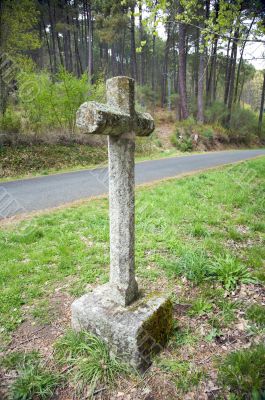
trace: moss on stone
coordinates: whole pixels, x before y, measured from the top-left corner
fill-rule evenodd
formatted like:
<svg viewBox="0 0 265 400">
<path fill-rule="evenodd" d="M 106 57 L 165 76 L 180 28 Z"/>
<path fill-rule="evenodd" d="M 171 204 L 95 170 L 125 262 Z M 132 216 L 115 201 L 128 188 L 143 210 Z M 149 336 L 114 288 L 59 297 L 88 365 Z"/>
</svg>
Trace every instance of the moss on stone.
<svg viewBox="0 0 265 400">
<path fill-rule="evenodd" d="M 151 356 L 158 353 L 166 344 L 172 331 L 173 327 L 173 307 L 172 303 L 169 298 L 161 307 L 150 316 L 150 318 L 145 321 L 142 327 L 138 337 L 138 343 L 140 351 L 142 355 L 142 359 L 145 360 L 146 364 L 151 364 Z"/>
<path fill-rule="evenodd" d="M 172 315 L 173 306 L 170 298 L 144 323 L 143 327 L 153 338 L 158 345 L 165 346 L 172 331 L 173 327 L 173 313 Z"/>
</svg>

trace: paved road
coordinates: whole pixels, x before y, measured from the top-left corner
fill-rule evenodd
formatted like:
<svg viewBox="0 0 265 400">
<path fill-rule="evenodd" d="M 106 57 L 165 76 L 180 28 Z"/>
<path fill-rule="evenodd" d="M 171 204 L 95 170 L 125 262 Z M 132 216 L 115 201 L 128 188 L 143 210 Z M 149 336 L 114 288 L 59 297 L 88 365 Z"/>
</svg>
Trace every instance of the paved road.
<svg viewBox="0 0 265 400">
<path fill-rule="evenodd" d="M 10 182 L 0 183 L 0 219 L 4 217 L 20 213 L 45 209 L 54 207 L 77 200 L 106 193 L 108 190 L 108 184 L 107 169 L 101 168 L 91 170 L 86 170 L 14 181 Z M 265 155 L 265 150 L 241 150 L 237 151 L 226 151 L 195 155 L 169 158 L 141 162 L 136 164 L 136 184 L 145 183 L 194 171 L 248 159 L 261 155 Z"/>
</svg>

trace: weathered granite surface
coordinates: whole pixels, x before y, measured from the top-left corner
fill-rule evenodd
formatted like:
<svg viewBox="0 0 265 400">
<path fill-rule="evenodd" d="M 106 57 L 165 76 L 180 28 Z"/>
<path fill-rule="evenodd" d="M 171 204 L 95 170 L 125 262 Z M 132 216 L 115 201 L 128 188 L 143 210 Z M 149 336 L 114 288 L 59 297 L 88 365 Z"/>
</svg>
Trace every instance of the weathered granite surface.
<svg viewBox="0 0 265 400">
<path fill-rule="evenodd" d="M 110 284 L 106 284 L 97 288 L 93 292 L 83 296 L 72 304 L 72 327 L 78 331 L 85 329 L 90 331 L 102 338 L 108 345 L 113 353 L 116 354 L 123 360 L 139 370 L 143 371 L 150 366 L 152 356 L 160 351 L 166 343 L 172 329 L 172 305 L 169 299 L 159 295 L 149 296 L 140 299 L 128 307 L 123 307 L 116 303 L 110 295 L 112 288 Z"/>
<path fill-rule="evenodd" d="M 124 134 L 125 138 L 123 136 L 117 137 L 113 137 L 109 136 L 108 140 L 109 146 L 109 202 L 110 224 L 110 282 L 113 287 L 111 294 L 121 305 L 126 306 L 138 297 L 138 287 L 135 279 L 134 262 L 135 264 L 134 251 L 135 234 L 134 229 L 135 225 L 134 188 L 135 183 L 134 168 L 134 158 L 135 136 L 132 132 L 131 134 Z"/>
<path fill-rule="evenodd" d="M 153 118 L 147 113 L 135 112 L 133 116 L 126 112 L 123 112 L 109 104 L 101 104 L 94 101 L 82 103 L 77 112 L 76 123 L 84 134 L 98 134 L 114 136 L 118 136 L 125 132 L 129 132 L 134 131 L 137 136 L 147 136 L 151 134 L 155 127 Z"/>
<path fill-rule="evenodd" d="M 94 134 L 100 134 L 112 136 L 118 136 L 126 132 L 134 132 L 138 136 L 147 136 L 151 134 L 155 127 L 154 121 L 149 113 L 143 113 L 135 111 L 135 95 L 134 80 L 131 78 L 123 76 L 118 76 L 107 80 L 106 85 L 107 104 L 102 104 L 94 101 L 83 103 L 77 111 L 76 119 L 76 123 L 83 133 Z"/>
<path fill-rule="evenodd" d="M 110 234 L 110 283 L 98 288 L 93 293 L 85 295 L 72 304 L 72 327 L 77 330 L 84 329 L 92 331 L 108 343 L 112 351 L 137 368 L 144 369 L 149 365 L 152 353 L 157 352 L 165 343 L 172 327 L 172 309 L 170 301 L 161 296 L 139 298 L 138 286 L 135 277 L 134 244 L 135 240 L 134 201 L 134 165 L 135 135 L 146 136 L 154 130 L 154 121 L 149 114 L 137 113 L 134 108 L 134 80 L 128 77 L 115 77 L 107 81 L 107 105 L 91 102 L 82 105 L 77 114 L 77 124 L 87 132 L 104 134 L 108 135 L 109 165 Z"/>
</svg>

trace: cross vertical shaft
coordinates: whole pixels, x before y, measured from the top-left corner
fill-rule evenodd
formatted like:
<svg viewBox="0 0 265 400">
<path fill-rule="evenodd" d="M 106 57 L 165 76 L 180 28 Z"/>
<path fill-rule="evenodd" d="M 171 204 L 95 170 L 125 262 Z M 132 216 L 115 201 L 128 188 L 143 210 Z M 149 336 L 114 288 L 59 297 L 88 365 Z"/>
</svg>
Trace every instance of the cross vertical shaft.
<svg viewBox="0 0 265 400">
<path fill-rule="evenodd" d="M 135 136 L 132 126 L 130 131 L 118 136 L 108 136 L 109 166 L 109 191 L 110 213 L 110 284 L 113 291 L 113 296 L 117 302 L 124 306 L 130 304 L 138 295 L 138 288 L 135 276 L 135 269 L 134 250 L 135 234 L 134 230 L 135 220 L 135 211 L 134 188 L 135 183 L 134 172 Z M 128 77 L 107 80 L 107 103 L 112 107 L 130 115 L 133 121 L 134 113 L 134 81 Z"/>
<path fill-rule="evenodd" d="M 138 288 L 135 276 L 135 266 L 134 253 L 135 233 L 134 166 L 135 136 L 149 136 L 154 129 L 154 119 L 147 113 L 137 112 L 134 107 L 134 79 L 121 76 L 107 80 L 107 105 L 95 102 L 87 102 L 81 105 L 77 113 L 77 125 L 84 133 L 108 135 L 109 167 L 110 238 L 110 282 L 96 288 L 91 292 L 74 301 L 72 305 L 72 328 L 78 331 L 85 329 L 95 334 L 108 344 L 114 353 L 141 371 L 149 367 L 151 360 L 151 355 L 159 350 L 166 342 L 172 328 L 172 306 L 170 300 L 162 296 L 143 297 L 140 302 L 135 302 L 133 307 L 125 307 L 138 298 Z"/>
</svg>

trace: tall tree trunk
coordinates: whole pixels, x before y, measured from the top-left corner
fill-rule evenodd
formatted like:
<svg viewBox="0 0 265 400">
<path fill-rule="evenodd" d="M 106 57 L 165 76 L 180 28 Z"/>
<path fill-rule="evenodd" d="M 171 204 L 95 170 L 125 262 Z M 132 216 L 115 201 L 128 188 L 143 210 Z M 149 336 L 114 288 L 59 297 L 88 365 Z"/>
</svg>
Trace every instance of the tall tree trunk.
<svg viewBox="0 0 265 400">
<path fill-rule="evenodd" d="M 209 74 L 206 86 L 206 104 L 210 105 L 213 100 L 214 94 L 215 81 L 216 73 L 216 65 L 217 53 L 218 41 L 218 37 L 216 34 L 214 37 L 211 55 L 211 59 L 210 63 Z M 216 0 L 214 7 L 215 10 L 214 23 L 217 21 L 219 13 L 219 1 L 221 0 Z"/>
<path fill-rule="evenodd" d="M 41 18 L 39 18 L 38 25 L 39 34 L 39 38 L 41 45 L 39 49 L 38 50 L 37 64 L 39 68 L 40 69 L 44 67 L 44 54 L 43 37 L 43 30 Z"/>
<path fill-rule="evenodd" d="M 46 44 L 49 57 L 50 68 L 51 74 L 53 70 L 52 56 L 50 46 L 49 39 L 48 35 L 46 31 L 46 28 L 44 20 L 42 13 L 41 14 L 41 19 L 43 27 L 43 31 L 45 36 Z"/>
<path fill-rule="evenodd" d="M 173 89 L 174 93 L 177 93 L 178 91 L 178 84 L 177 79 L 178 81 L 177 74 L 177 70 L 178 68 L 177 63 L 178 65 L 177 58 L 176 40 L 174 33 L 175 29 L 173 24 L 173 34 L 172 41 L 173 55 L 172 60 L 173 66 L 172 64 L 173 72 Z"/>
<path fill-rule="evenodd" d="M 156 52 L 156 41 L 155 28 L 152 35 L 152 67 L 151 80 L 151 84 L 152 90 L 154 93 L 155 89 L 155 70 Z M 154 25 L 155 27 L 157 16 L 157 11 L 154 16 Z M 158 0 L 155 0 L 155 2 L 154 6 L 156 7 L 157 3 Z M 154 104 L 154 101 L 153 102 Z"/>
<path fill-rule="evenodd" d="M 216 63 L 217 53 L 218 41 L 218 37 L 215 37 L 212 50 L 211 56 L 211 60 L 210 64 L 208 80 L 207 79 L 206 94 L 206 102 L 208 105 L 212 103 L 213 97 L 214 87 L 215 81 Z"/>
<path fill-rule="evenodd" d="M 65 64 L 66 67 L 69 72 L 73 72 L 73 62 L 72 49 L 70 25 L 70 18 L 68 10 L 68 0 L 65 0 L 65 22 L 64 41 Z"/>
<path fill-rule="evenodd" d="M 88 68 L 88 38 L 87 40 L 88 34 L 88 28 L 87 13 L 86 0 L 83 0 L 83 6 L 84 24 L 84 43 L 85 41 L 84 48 L 84 58 L 85 60 L 84 65 L 85 69 Z M 101 47 L 101 44 L 100 45 Z"/>
<path fill-rule="evenodd" d="M 60 39 L 58 32 L 56 34 L 58 48 L 59 52 L 60 63 L 63 67 L 64 66 L 63 53 L 63 51 Z"/>
<path fill-rule="evenodd" d="M 79 14 L 76 0 L 74 0 L 75 14 L 74 18 L 72 18 L 72 24 L 74 27 L 74 39 L 75 53 L 76 73 L 79 78 L 81 76 L 83 72 L 82 68 L 82 64 L 79 49 L 79 36 L 78 38 L 79 30 Z"/>
<path fill-rule="evenodd" d="M 111 47 L 111 52 L 110 63 L 111 77 L 115 76 L 115 59 L 114 44 L 112 44 Z"/>
<path fill-rule="evenodd" d="M 263 72 L 263 84 L 261 97 L 260 110 L 259 114 L 258 131 L 260 136 L 261 136 L 262 130 L 262 125 L 264 110 L 265 92 L 265 72 Z"/>
<path fill-rule="evenodd" d="M 55 22 L 55 7 L 54 0 L 49 0 L 47 1 L 48 5 L 48 10 L 50 23 L 51 43 L 53 64 L 52 71 L 55 74 L 57 71 L 57 66 L 56 47 L 56 41 Z"/>
<path fill-rule="evenodd" d="M 151 79 L 151 83 L 152 91 L 155 91 L 155 69 L 156 51 L 156 36 L 154 33 L 152 36 L 152 68 Z"/>
<path fill-rule="evenodd" d="M 240 104 L 241 99 L 244 86 L 245 82 L 246 69 L 244 67 L 243 76 L 243 77 L 241 85 L 239 94 L 237 100 L 238 104 Z"/>
<path fill-rule="evenodd" d="M 189 115 L 187 101 L 186 78 L 186 51 L 185 47 L 186 39 L 186 25 L 180 21 L 179 26 L 179 91 L 180 95 L 181 113 L 181 118 L 183 119 L 187 119 Z M 178 10 L 179 14 L 183 12 L 183 7 L 179 5 Z"/>
<path fill-rule="evenodd" d="M 240 54 L 240 59 L 238 64 L 236 80 L 235 91 L 234 97 L 234 101 L 235 103 L 238 99 L 238 91 L 240 74 L 242 63 L 245 46 L 251 30 L 254 23 L 256 17 L 254 16 L 252 20 L 246 35 L 246 37 L 243 43 Z"/>
<path fill-rule="evenodd" d="M 165 46 L 164 57 L 163 72 L 162 77 L 162 81 L 161 100 L 161 107 L 165 106 L 167 94 L 169 97 L 169 93 L 167 93 L 167 89 L 168 79 L 170 79 L 169 74 L 169 70 L 168 66 L 169 62 L 169 56 L 171 37 L 171 25 L 170 21 L 168 21 L 167 28 L 167 37 Z"/>
<path fill-rule="evenodd" d="M 140 43 L 141 47 L 140 60 L 140 68 L 139 72 L 140 72 L 139 80 L 141 85 L 144 85 L 145 83 L 144 63 L 144 58 L 145 48 L 145 44 L 143 47 L 142 44 L 144 41 L 144 31 L 142 21 L 142 5 L 141 0 L 138 5 L 139 9 L 139 25 Z"/>
<path fill-rule="evenodd" d="M 239 28 L 237 28 L 234 35 L 232 50 L 231 68 L 230 81 L 229 89 L 228 102 L 228 112 L 227 123 L 229 124 L 231 119 L 232 107 L 234 96 L 235 73 L 236 69 L 237 55 L 237 48 L 239 33 Z"/>
<path fill-rule="evenodd" d="M 202 32 L 200 35 L 200 54 L 199 63 L 198 84 L 198 88 L 197 109 L 197 122 L 201 124 L 204 122 L 204 85 L 205 77 L 204 79 L 205 73 L 205 59 L 206 53 L 205 42 Z M 210 0 L 206 0 L 205 3 L 205 7 L 203 10 L 203 14 L 205 15 L 205 19 L 208 20 L 209 19 L 210 7 Z M 201 32 L 205 24 L 201 22 Z M 208 66 L 208 61 L 207 64 L 206 69 Z"/>
<path fill-rule="evenodd" d="M 92 11 L 91 0 L 84 0 L 84 5 L 86 14 L 87 26 L 87 38 L 88 58 L 88 77 L 90 81 L 91 82 L 92 82 L 93 70 L 93 40 Z"/>
<path fill-rule="evenodd" d="M 130 8 L 131 13 L 130 22 L 130 36 L 131 50 L 130 48 L 131 53 L 130 58 L 131 56 L 131 77 L 135 79 L 137 79 L 137 67 L 136 54 L 135 35 L 135 3 L 133 3 L 133 4 Z"/>
<path fill-rule="evenodd" d="M 88 17 L 89 15 L 88 24 L 88 34 L 89 38 L 88 47 L 88 56 L 89 60 L 88 69 L 88 73 L 91 80 L 92 82 L 93 70 L 93 29 L 92 12 L 91 1 L 89 1 L 88 4 Z"/>
<path fill-rule="evenodd" d="M 126 29 L 124 28 L 123 32 L 123 36 L 121 46 L 121 57 L 120 64 L 121 66 L 120 65 L 121 74 L 124 74 L 124 67 L 125 51 L 125 43 L 126 33 Z"/>
<path fill-rule="evenodd" d="M 214 77 L 213 94 L 213 101 L 216 101 L 216 97 L 218 82 L 220 74 L 220 66 L 218 69 L 218 63 L 216 63 L 216 68 L 214 72 Z"/>
<path fill-rule="evenodd" d="M 199 123 L 203 123 L 204 121 L 204 104 L 203 100 L 204 82 L 204 77 L 205 57 L 205 52 L 204 50 L 200 53 L 199 64 L 198 83 L 198 89 L 197 108 L 197 122 Z"/>
<path fill-rule="evenodd" d="M 196 28 L 196 36 L 195 43 L 194 48 L 195 46 L 194 61 L 194 71 L 193 75 L 194 83 L 194 96 L 197 100 L 198 96 L 198 83 L 199 67 L 199 63 L 200 55 L 199 50 L 200 30 L 199 28 Z"/>
<path fill-rule="evenodd" d="M 231 66 L 230 53 L 230 49 L 231 39 L 228 40 L 228 41 L 226 57 L 226 63 L 225 78 L 225 82 L 224 99 L 224 103 L 226 106 L 228 97 L 230 81 Z M 231 30 L 230 35 L 232 32 Z"/>
<path fill-rule="evenodd" d="M 4 115 L 7 105 L 7 88 L 4 80 L 3 73 L 2 62 L 3 64 L 2 56 L 4 57 L 5 54 L 3 50 L 3 32 L 4 28 L 3 13 L 3 3 L 4 2 L 0 1 L 0 65 L 0 115 Z"/>
</svg>

